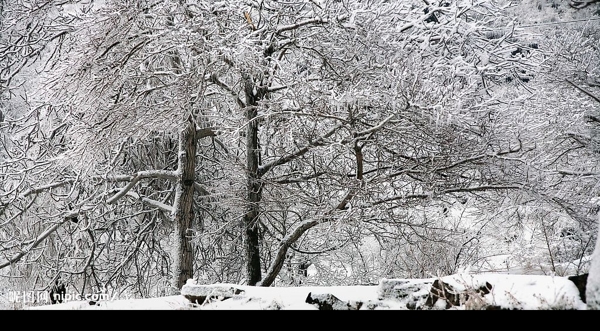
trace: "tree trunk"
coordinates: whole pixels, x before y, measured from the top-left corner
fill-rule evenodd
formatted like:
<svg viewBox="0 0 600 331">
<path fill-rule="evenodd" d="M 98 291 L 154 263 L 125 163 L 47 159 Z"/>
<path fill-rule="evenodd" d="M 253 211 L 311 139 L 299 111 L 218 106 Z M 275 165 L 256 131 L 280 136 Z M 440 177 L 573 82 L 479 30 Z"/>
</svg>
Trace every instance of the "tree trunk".
<svg viewBox="0 0 600 331">
<path fill-rule="evenodd" d="M 262 187 L 258 170 L 260 161 L 260 152 L 258 144 L 258 135 L 259 127 L 256 119 L 257 115 L 257 100 L 260 96 L 256 95 L 254 91 L 255 87 L 251 77 L 245 74 L 244 78 L 247 109 L 246 108 L 245 116 L 248 123 L 246 134 L 247 144 L 246 143 L 247 161 L 247 209 L 243 219 L 243 224 L 245 228 L 245 239 L 246 259 L 247 279 L 248 285 L 255 286 L 261 279 L 261 265 L 260 258 L 258 222 L 259 212 L 259 204 L 262 198 Z"/>
<path fill-rule="evenodd" d="M 175 239 L 173 284 L 178 294 L 187 280 L 193 277 L 193 251 L 191 243 L 191 239 L 188 232 L 191 228 L 194 217 L 193 203 L 196 160 L 196 134 L 195 125 L 191 117 L 187 126 L 181 133 L 179 140 L 178 180 L 177 184 L 174 211 L 174 218 L 176 241 Z"/>
</svg>

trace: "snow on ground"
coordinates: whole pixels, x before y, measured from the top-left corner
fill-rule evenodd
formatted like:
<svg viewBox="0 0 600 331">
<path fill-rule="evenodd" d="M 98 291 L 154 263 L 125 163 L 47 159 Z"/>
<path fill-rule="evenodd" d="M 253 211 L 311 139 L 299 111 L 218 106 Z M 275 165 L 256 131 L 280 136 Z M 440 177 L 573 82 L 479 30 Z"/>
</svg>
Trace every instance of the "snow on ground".
<svg viewBox="0 0 600 331">
<path fill-rule="evenodd" d="M 188 281 L 188 295 L 196 287 L 223 289 L 234 288 L 244 291 L 221 302 L 218 294 L 216 300 L 207 300 L 202 304 L 191 304 L 183 295 L 155 298 L 100 301 L 97 305 L 91 305 L 86 301 L 72 301 L 61 304 L 30 307 L 27 309 L 45 310 L 188 310 L 317 310 L 318 306 L 306 302 L 308 295 L 330 294 L 345 302 L 351 303 L 362 302 L 361 310 L 407 310 L 407 300 L 420 300 L 419 305 L 423 303 L 435 278 L 428 279 L 394 279 L 382 280 L 379 286 L 259 287 L 228 284 L 196 285 L 192 280 Z M 573 282 L 564 277 L 535 275 L 513 275 L 489 273 L 487 274 L 458 274 L 439 278 L 444 282 L 465 293 L 488 283 L 492 285 L 491 291 L 480 300 L 484 304 L 498 306 L 505 309 L 540 310 L 587 310 L 586 306 L 580 297 L 579 291 Z M 405 284 L 401 286 L 395 286 L 396 291 L 407 284 L 422 288 L 404 298 L 382 296 L 384 284 Z M 456 310 L 479 309 L 482 306 L 461 306 L 450 308 Z M 430 309 L 446 309 L 439 304 Z"/>
</svg>

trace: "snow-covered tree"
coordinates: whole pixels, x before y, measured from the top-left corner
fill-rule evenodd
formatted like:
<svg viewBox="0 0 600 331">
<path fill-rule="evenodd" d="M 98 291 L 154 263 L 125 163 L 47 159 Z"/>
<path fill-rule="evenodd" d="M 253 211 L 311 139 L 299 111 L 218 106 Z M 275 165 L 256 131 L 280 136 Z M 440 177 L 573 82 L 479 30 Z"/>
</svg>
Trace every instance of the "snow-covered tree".
<svg viewBox="0 0 600 331">
<path fill-rule="evenodd" d="M 0 212 L 8 220 L 2 234 L 5 266 L 34 261 L 54 275 L 65 272 L 82 284 L 108 285 L 117 291 L 133 290 L 142 295 L 151 295 L 169 277 L 175 290 L 189 278 L 270 286 L 287 277 L 292 282 L 312 264 L 321 272 L 320 281 L 366 283 L 400 273 L 414 275 L 449 274 L 483 261 L 485 250 L 478 240 L 513 226 L 506 220 L 534 214 L 532 207 L 565 214 L 584 223 L 590 193 L 568 194 L 564 191 L 585 181 L 574 165 L 592 164 L 590 157 L 574 146 L 580 138 L 560 128 L 574 119 L 560 114 L 556 105 L 578 108 L 584 98 L 554 97 L 546 87 L 562 53 L 558 35 L 545 41 L 544 34 L 527 26 L 510 2 L 429 1 L 377 1 L 367 4 L 360 1 L 157 1 L 145 0 L 70 5 L 48 2 L 46 18 L 60 18 L 61 31 L 40 39 L 58 47 L 42 52 L 35 93 L 19 91 L 25 100 L 18 107 L 29 115 L 4 114 L 8 158 L 0 161 L 0 173 L 6 184 L 0 194 Z M 28 27 L 16 25 L 8 27 L 7 59 Z M 23 57 L 15 57 L 2 73 L 5 82 L 23 77 L 18 65 Z M 571 137 L 563 145 L 553 145 L 560 136 Z M 476 221 L 464 216 L 469 209 Z M 577 71 L 568 67 L 565 76 Z"/>
<path fill-rule="evenodd" d="M 586 295 L 588 307 L 592 309 L 598 309 L 598 239 L 597 230 L 598 197 L 597 119 L 600 103 L 598 96 L 600 92 L 600 33 L 598 22 L 600 13 L 597 1 L 571 1 L 564 3 L 553 1 L 540 2 L 536 4 L 523 3 L 530 8 L 530 15 L 520 17 L 522 24 L 546 37 L 544 43 L 550 52 L 543 69 L 539 73 L 543 85 L 535 87 L 536 94 L 528 104 L 533 109 L 545 110 L 546 116 L 553 125 L 546 125 L 548 129 L 538 142 L 540 152 L 558 149 L 561 153 L 549 153 L 550 157 L 540 154 L 531 164 L 542 171 L 544 177 L 539 182 L 539 192 L 548 201 L 559 208 L 554 213 L 563 213 L 575 221 L 574 226 L 563 229 L 560 237 L 569 240 L 579 237 L 580 243 L 577 255 L 571 257 L 570 264 L 577 264 L 577 273 L 589 272 Z M 548 240 L 548 247 L 557 246 L 557 240 Z"/>
</svg>

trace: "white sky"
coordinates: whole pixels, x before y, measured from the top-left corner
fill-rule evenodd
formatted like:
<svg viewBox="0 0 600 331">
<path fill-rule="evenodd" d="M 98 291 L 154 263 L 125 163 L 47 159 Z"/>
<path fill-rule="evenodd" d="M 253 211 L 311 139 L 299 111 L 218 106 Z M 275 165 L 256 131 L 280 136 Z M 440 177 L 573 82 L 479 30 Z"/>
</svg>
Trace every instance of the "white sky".
<svg viewBox="0 0 600 331">
<path fill-rule="evenodd" d="M 200 289 L 223 287 L 235 287 L 246 292 L 222 301 L 217 300 L 201 305 L 192 305 L 182 296 L 170 296 L 159 298 L 103 301 L 98 305 L 91 305 L 86 301 L 71 301 L 61 304 L 31 307 L 29 309 L 106 310 L 183 310 L 189 309 L 200 310 L 266 310 L 271 309 L 294 310 L 316 310 L 318 306 L 304 302 L 309 294 L 331 294 L 343 301 L 352 303 L 358 301 L 363 302 L 361 310 L 373 309 L 380 310 L 399 310 L 406 309 L 407 300 L 421 303 L 425 301 L 430 285 L 436 278 L 427 279 L 392 279 L 381 282 L 379 286 L 292 287 L 255 287 L 230 284 L 216 284 L 204 286 L 197 286 L 190 280 L 183 290 L 188 294 Z M 542 310 L 550 309 L 569 310 L 587 310 L 586 305 L 580 298 L 578 288 L 566 277 L 534 275 L 516 275 L 492 273 L 474 275 L 470 274 L 458 274 L 440 278 L 446 283 L 452 286 L 458 291 L 464 291 L 469 288 L 476 288 L 488 282 L 492 285 L 492 290 L 479 302 L 498 306 L 507 309 Z M 415 290 L 408 296 L 403 299 L 379 298 L 379 291 L 384 288 L 384 284 L 395 283 L 399 281 L 407 281 Z M 470 308 L 462 305 L 449 309 L 465 310 Z M 446 309 L 440 305 L 432 309 Z"/>
</svg>

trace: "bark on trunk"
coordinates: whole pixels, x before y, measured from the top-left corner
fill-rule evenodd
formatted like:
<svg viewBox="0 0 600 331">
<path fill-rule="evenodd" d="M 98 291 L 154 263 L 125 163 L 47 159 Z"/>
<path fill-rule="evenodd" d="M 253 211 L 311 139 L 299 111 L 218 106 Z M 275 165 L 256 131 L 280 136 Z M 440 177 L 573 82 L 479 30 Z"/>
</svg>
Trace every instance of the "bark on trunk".
<svg viewBox="0 0 600 331">
<path fill-rule="evenodd" d="M 260 153 L 258 143 L 258 136 L 259 126 L 256 120 L 257 114 L 257 100 L 263 96 L 261 91 L 255 92 L 255 87 L 251 77 L 247 74 L 244 78 L 245 82 L 245 92 L 247 108 L 245 114 L 246 119 L 248 123 L 246 135 L 247 169 L 247 209 L 243 219 L 243 223 L 245 230 L 246 268 L 248 285 L 254 286 L 261 280 L 260 245 L 258 226 L 259 208 L 259 204 L 262 198 L 262 187 L 259 174 Z"/>
<path fill-rule="evenodd" d="M 248 285 L 253 286 L 261 280 L 261 272 L 258 228 L 259 204 L 261 200 L 261 193 L 262 189 L 258 175 L 259 158 L 258 143 L 258 127 L 257 122 L 252 120 L 256 117 L 256 109 L 252 109 L 246 111 L 246 117 L 250 122 L 247 129 L 247 196 L 248 206 L 243 221 L 245 228 L 245 240 L 247 264 L 247 273 Z"/>
<path fill-rule="evenodd" d="M 189 234 L 194 216 L 193 204 L 196 160 L 196 134 L 195 125 L 190 118 L 187 128 L 181 132 L 179 143 L 179 151 L 177 193 L 176 202 L 174 208 L 174 218 L 176 239 L 175 242 L 173 284 L 179 292 L 187 280 L 193 277 L 193 251 L 191 241 Z"/>
</svg>

